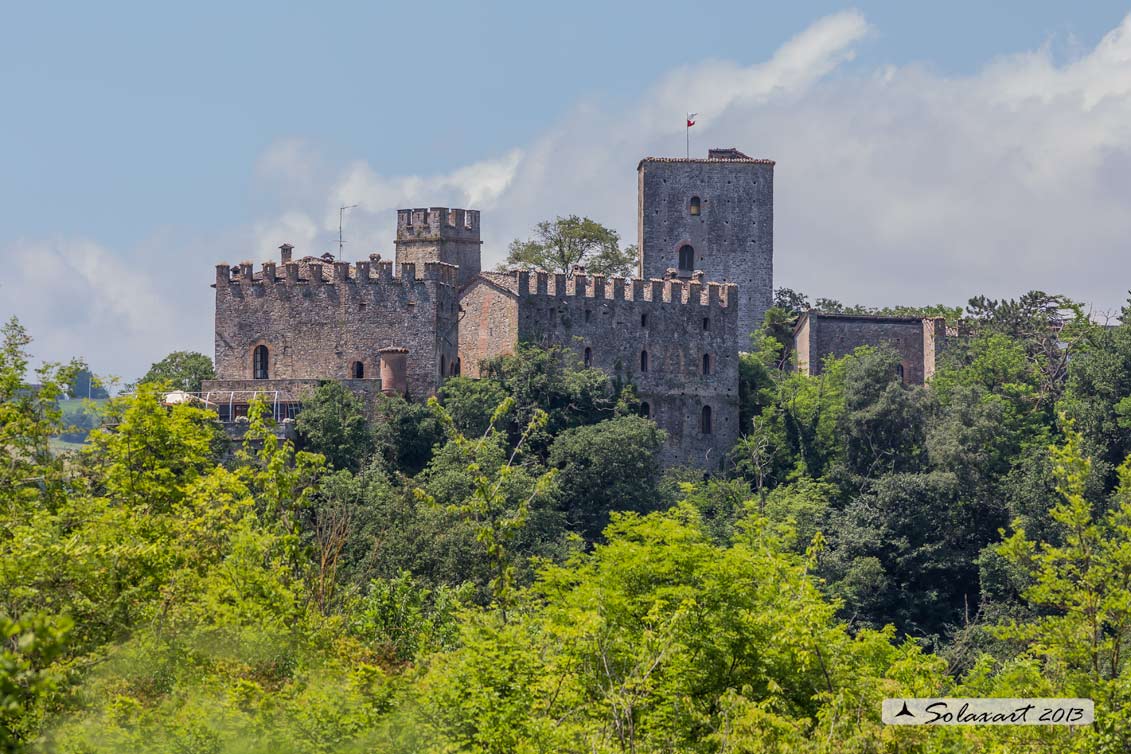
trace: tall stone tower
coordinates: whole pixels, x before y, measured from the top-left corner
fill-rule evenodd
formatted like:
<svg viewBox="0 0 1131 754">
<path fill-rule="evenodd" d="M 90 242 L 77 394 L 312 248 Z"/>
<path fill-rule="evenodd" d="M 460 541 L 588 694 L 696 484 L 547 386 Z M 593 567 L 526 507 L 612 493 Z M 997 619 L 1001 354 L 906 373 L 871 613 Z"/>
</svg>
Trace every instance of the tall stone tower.
<svg viewBox="0 0 1131 754">
<path fill-rule="evenodd" d="M 640 275 L 644 278 L 660 278 L 672 267 L 680 278 L 690 278 L 694 271 L 702 271 L 706 282 L 738 283 L 738 346 L 744 350 L 749 347 L 748 335 L 761 326 L 764 313 L 772 304 L 773 276 L 773 160 L 751 158 L 734 148 L 709 150 L 707 158 L 645 158 L 638 164 L 638 243 L 640 258 Z"/>
<path fill-rule="evenodd" d="M 459 266 L 458 285 L 462 286 L 481 272 L 480 214 L 478 210 L 433 208 L 399 209 L 395 245 L 397 264 L 414 263 L 422 270 L 425 262 L 441 262 Z"/>
</svg>

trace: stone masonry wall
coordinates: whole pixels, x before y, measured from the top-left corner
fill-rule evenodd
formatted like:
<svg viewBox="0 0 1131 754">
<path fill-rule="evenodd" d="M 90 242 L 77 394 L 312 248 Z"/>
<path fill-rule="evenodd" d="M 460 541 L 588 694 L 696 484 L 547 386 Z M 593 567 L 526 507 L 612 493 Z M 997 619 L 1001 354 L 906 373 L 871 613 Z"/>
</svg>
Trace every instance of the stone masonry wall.
<svg viewBox="0 0 1131 754">
<path fill-rule="evenodd" d="M 560 274 L 516 272 L 515 276 L 519 341 L 572 347 L 583 362 L 588 348 L 590 364 L 626 382 L 635 383 L 640 399 L 648 404 L 650 415 L 670 436 L 662 456 L 664 463 L 716 468 L 738 438 L 738 356 L 737 291 L 734 285 L 684 283 L 671 281 L 576 276 L 570 280 Z M 711 409 L 711 433 L 701 432 L 702 411 L 705 406 Z M 648 352 L 647 369 L 642 368 L 641 352 Z M 706 375 L 703 366 L 704 355 L 709 361 Z"/>
<path fill-rule="evenodd" d="M 441 207 L 398 210 L 397 230 L 395 243 L 397 264 L 413 263 L 422 269 L 425 262 L 438 261 L 457 266 L 458 270 L 457 286 L 462 286 L 474 279 L 481 269 L 480 213 L 476 210 L 452 209 Z"/>
<path fill-rule="evenodd" d="M 417 279 L 415 265 L 403 264 L 395 277 L 392 262 L 380 262 L 374 270 L 369 262 L 321 264 L 308 260 L 283 265 L 279 271 L 274 263 L 266 263 L 258 274 L 245 262 L 233 276 L 226 265 L 218 265 L 216 274 L 215 363 L 218 380 L 252 380 L 253 349 L 260 344 L 268 347 L 270 379 L 351 379 L 351 365 L 360 360 L 366 377 L 379 376 L 379 348 L 394 346 L 408 348 L 408 384 L 410 397 L 421 398 L 434 393 L 459 356 L 455 268 L 435 261 L 424 266 L 424 278 Z"/>
<path fill-rule="evenodd" d="M 797 342 L 798 368 L 801 373 L 816 375 L 821 372 L 822 360 L 828 355 L 839 357 L 852 353 L 856 347 L 889 345 L 900 354 L 905 383 L 922 385 L 934 372 L 936 343 L 935 332 L 942 320 L 896 317 L 837 315 L 809 312 L 800 323 L 795 336 Z M 925 335 L 931 334 L 929 344 Z"/>
<path fill-rule="evenodd" d="M 686 244 L 694 249 L 694 269 L 703 271 L 707 281 L 739 284 L 738 327 L 741 351 L 750 349 L 748 335 L 761 326 L 763 315 L 772 302 L 773 278 L 773 187 L 774 163 L 770 160 L 645 158 L 638 165 L 638 243 L 640 250 L 640 276 L 646 278 L 661 278 L 667 268 L 679 268 L 679 249 Z M 700 214 L 692 216 L 690 207 L 693 196 L 700 199 Z"/>
<path fill-rule="evenodd" d="M 470 377 L 480 377 L 479 365 L 483 360 L 514 352 L 518 339 L 518 308 L 517 297 L 513 292 L 504 289 L 481 276 L 461 291 L 460 298 L 461 315 L 460 328 L 460 356 L 461 374 Z"/>
</svg>

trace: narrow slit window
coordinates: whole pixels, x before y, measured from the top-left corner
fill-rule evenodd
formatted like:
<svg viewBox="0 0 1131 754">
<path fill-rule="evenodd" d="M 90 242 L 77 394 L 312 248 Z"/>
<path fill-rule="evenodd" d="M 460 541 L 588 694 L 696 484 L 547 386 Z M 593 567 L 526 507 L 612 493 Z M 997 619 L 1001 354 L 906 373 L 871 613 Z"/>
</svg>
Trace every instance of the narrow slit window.
<svg viewBox="0 0 1131 754">
<path fill-rule="evenodd" d="M 649 355 L 646 350 L 641 352 L 640 359 L 640 371 L 644 373 L 648 372 L 649 364 Z"/>
<path fill-rule="evenodd" d="M 710 406 L 703 406 L 701 413 L 701 434 L 712 434 L 712 411 Z"/>
<path fill-rule="evenodd" d="M 648 316 L 646 312 L 641 315 L 641 327 L 643 328 L 647 327 L 648 323 Z"/>
<path fill-rule="evenodd" d="M 702 358 L 702 371 L 703 375 L 711 375 L 711 359 L 710 354 L 704 354 Z"/>
<path fill-rule="evenodd" d="M 691 198 L 689 206 L 690 215 L 695 216 L 700 216 L 701 205 L 700 198 L 696 196 Z"/>
<path fill-rule="evenodd" d="M 905 377 L 904 368 L 902 364 L 896 364 L 896 373 L 901 383 L 905 381 Z"/>
<path fill-rule="evenodd" d="M 263 380 L 268 379 L 269 369 L 269 359 L 268 350 L 265 345 L 258 345 L 253 352 L 253 378 Z"/>
<path fill-rule="evenodd" d="M 584 350 L 583 360 L 584 364 L 584 367 L 589 368 L 592 364 L 592 352 L 590 347 L 586 347 Z"/>
<path fill-rule="evenodd" d="M 710 331 L 710 318 L 704 317 L 702 321 L 702 327 L 703 331 Z"/>
</svg>

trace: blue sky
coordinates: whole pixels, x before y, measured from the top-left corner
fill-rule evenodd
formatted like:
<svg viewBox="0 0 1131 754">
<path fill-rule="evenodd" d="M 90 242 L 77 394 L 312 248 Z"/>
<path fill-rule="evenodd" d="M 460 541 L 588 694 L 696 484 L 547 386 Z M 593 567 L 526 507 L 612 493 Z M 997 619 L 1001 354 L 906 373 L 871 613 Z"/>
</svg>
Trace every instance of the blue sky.
<svg viewBox="0 0 1131 754">
<path fill-rule="evenodd" d="M 48 359 L 85 354 L 97 369 L 131 378 L 173 347 L 211 351 L 209 282 L 213 262 L 262 258 L 284 239 L 323 249 L 336 234 L 336 204 L 362 202 L 352 229 L 357 246 L 391 251 L 391 208 L 401 204 L 473 204 L 483 209 L 488 261 L 538 219 L 577 210 L 612 225 L 633 241 L 634 165 L 643 153 L 676 154 L 682 148 L 682 110 L 702 113 L 695 146 L 729 145 L 778 160 L 778 282 L 816 294 L 865 303 L 962 302 L 972 294 L 1016 295 L 1031 287 L 1059 289 L 1108 309 L 1119 304 L 1128 284 L 1101 287 L 1078 266 L 1117 264 L 1127 229 L 1115 209 L 1125 205 L 1131 137 L 1122 126 L 1131 78 L 1117 38 L 1128 7 L 1115 2 L 909 3 L 689 3 L 289 4 L 249 2 L 166 7 L 150 3 L 7 5 L 0 37 L 0 204 L 0 316 L 21 315 Z M 1086 165 L 1054 177 L 1044 158 Z M 1065 210 L 1056 227 L 1026 230 L 1049 220 L 1051 206 Z M 1074 259 L 1076 274 L 1058 267 L 1057 248 Z M 969 206 L 972 185 L 990 194 Z"/>
</svg>

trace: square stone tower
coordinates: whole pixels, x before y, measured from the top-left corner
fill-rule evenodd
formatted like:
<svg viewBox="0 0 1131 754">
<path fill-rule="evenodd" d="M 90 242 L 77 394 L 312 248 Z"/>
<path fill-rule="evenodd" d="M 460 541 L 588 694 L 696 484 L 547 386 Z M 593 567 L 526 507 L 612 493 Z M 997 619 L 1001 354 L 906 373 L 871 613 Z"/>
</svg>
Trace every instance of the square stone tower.
<svg viewBox="0 0 1131 754">
<path fill-rule="evenodd" d="M 738 284 L 738 321 L 739 349 L 749 349 L 749 334 L 761 326 L 764 313 L 772 304 L 773 278 L 773 160 L 755 159 L 733 149 L 710 149 L 707 158 L 645 158 L 638 164 L 638 240 L 641 278 L 661 278 L 672 268 L 678 278 L 690 278 L 695 271 L 703 271 L 705 281 Z"/>
<path fill-rule="evenodd" d="M 426 262 L 441 262 L 458 266 L 458 285 L 462 286 L 477 276 L 481 270 L 480 213 L 476 210 L 452 209 L 441 207 L 398 210 L 397 230 L 395 242 L 397 266 L 407 263 L 416 264 L 421 270 Z"/>
</svg>

